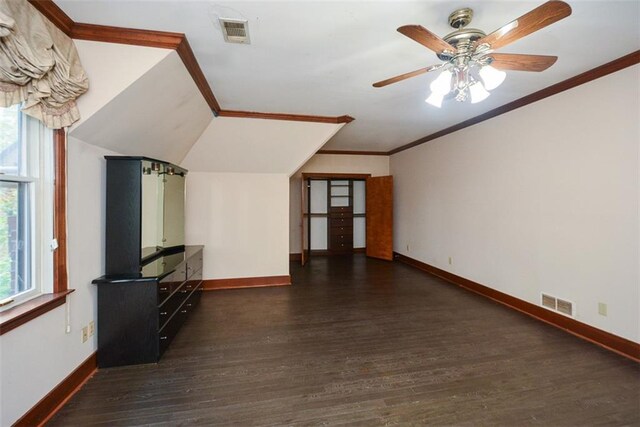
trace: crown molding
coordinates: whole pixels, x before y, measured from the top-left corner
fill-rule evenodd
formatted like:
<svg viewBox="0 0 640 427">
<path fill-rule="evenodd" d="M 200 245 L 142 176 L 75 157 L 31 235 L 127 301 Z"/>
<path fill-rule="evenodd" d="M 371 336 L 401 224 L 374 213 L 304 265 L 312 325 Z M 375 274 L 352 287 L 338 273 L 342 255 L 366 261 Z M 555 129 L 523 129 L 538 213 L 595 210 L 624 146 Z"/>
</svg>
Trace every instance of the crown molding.
<svg viewBox="0 0 640 427">
<path fill-rule="evenodd" d="M 346 115 L 336 117 L 328 116 L 301 115 L 297 114 L 277 113 L 269 113 L 255 112 L 231 110 L 220 110 L 219 115 L 223 117 L 250 118 L 254 118 L 276 120 L 299 121 L 325 123 L 332 123 L 337 124 L 344 123 L 348 123 L 354 120 L 353 117 Z"/>
<path fill-rule="evenodd" d="M 640 49 L 629 54 L 563 81 L 496 108 L 485 113 L 419 139 L 389 151 L 388 154 L 392 155 L 444 136 L 457 131 L 538 101 L 551 96 L 586 83 L 636 64 L 640 63 Z"/>
<path fill-rule="evenodd" d="M 72 28 L 75 24 L 75 22 L 51 0 L 28 0 L 30 4 L 36 8 L 41 14 L 48 18 L 51 22 L 68 36 L 71 37 Z"/>
<path fill-rule="evenodd" d="M 185 34 L 159 31 L 134 29 L 74 22 L 53 0 L 28 0 L 37 10 L 67 35 L 74 39 L 170 49 L 176 50 L 193 79 L 215 116 L 258 118 L 266 119 L 328 123 L 349 123 L 355 119 L 346 115 L 334 117 L 291 114 L 252 112 L 229 110 L 223 110 L 216 98 L 190 46 Z"/>
<path fill-rule="evenodd" d="M 370 151 L 348 150 L 320 150 L 316 154 L 342 155 L 361 155 L 384 156 L 389 156 L 389 152 L 377 151 Z"/>
</svg>

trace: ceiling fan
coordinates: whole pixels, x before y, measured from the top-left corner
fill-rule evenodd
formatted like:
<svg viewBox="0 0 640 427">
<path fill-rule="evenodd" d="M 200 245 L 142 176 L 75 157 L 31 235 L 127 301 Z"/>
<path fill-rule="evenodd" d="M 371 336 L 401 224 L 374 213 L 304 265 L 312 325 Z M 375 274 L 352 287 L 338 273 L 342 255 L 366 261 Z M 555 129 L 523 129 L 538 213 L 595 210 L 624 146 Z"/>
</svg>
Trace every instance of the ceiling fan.
<svg viewBox="0 0 640 427">
<path fill-rule="evenodd" d="M 374 83 L 373 87 L 382 87 L 432 71 L 443 69 L 441 74 L 430 84 L 431 94 L 425 102 L 440 108 L 444 98 L 453 98 L 461 102 L 470 98 L 472 103 L 480 102 L 489 96 L 488 90 L 493 90 L 504 81 L 506 74 L 503 70 L 532 71 L 539 72 L 547 69 L 556 62 L 557 56 L 496 53 L 494 51 L 562 19 L 571 14 L 571 7 L 563 1 L 553 0 L 545 3 L 488 35 L 479 29 L 467 28 L 473 17 L 473 11 L 469 8 L 459 9 L 450 14 L 448 22 L 456 30 L 442 38 L 419 25 L 406 25 L 398 28 L 397 31 L 434 51 L 443 63 L 430 66 Z"/>
</svg>

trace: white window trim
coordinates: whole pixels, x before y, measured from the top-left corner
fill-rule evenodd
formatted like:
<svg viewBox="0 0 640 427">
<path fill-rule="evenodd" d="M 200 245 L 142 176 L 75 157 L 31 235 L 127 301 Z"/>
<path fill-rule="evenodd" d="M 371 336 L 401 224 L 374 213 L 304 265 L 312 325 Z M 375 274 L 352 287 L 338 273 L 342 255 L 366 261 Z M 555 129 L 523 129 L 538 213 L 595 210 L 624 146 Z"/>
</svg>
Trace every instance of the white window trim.
<svg viewBox="0 0 640 427">
<path fill-rule="evenodd" d="M 54 274 L 53 255 L 54 218 L 55 170 L 53 131 L 47 128 L 40 122 L 23 114 L 21 134 L 26 136 L 27 164 L 22 165 L 26 172 L 24 176 L 0 175 L 1 180 L 14 182 L 31 183 L 28 193 L 30 208 L 30 279 L 33 285 L 31 289 L 7 298 L 13 302 L 0 307 L 0 311 L 8 310 L 45 293 L 51 293 L 53 289 L 53 278 Z"/>
</svg>

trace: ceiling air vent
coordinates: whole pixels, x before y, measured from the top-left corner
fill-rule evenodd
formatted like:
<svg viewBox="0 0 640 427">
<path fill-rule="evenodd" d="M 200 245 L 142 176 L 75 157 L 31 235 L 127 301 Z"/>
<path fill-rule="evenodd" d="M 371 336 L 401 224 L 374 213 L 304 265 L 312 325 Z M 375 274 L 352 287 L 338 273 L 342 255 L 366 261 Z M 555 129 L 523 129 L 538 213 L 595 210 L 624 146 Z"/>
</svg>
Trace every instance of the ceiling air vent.
<svg viewBox="0 0 640 427">
<path fill-rule="evenodd" d="M 249 44 L 250 42 L 248 28 L 248 21 L 235 19 L 219 18 L 221 26 L 225 41 L 232 43 L 238 43 Z"/>
</svg>

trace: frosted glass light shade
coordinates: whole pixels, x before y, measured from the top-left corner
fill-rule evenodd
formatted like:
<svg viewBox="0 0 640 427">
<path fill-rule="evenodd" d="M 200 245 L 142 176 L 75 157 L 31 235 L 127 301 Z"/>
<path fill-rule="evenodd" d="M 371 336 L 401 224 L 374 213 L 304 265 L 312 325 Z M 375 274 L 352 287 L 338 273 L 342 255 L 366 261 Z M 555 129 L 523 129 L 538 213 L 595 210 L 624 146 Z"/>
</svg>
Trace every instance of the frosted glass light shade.
<svg viewBox="0 0 640 427">
<path fill-rule="evenodd" d="M 432 93 L 425 101 L 429 104 L 438 108 L 441 108 L 442 100 L 443 102 L 444 95 L 433 92 Z"/>
<path fill-rule="evenodd" d="M 430 84 L 430 88 L 433 93 L 436 94 L 444 95 L 448 94 L 451 90 L 451 82 L 452 74 L 449 70 L 445 70 Z"/>
<path fill-rule="evenodd" d="M 486 90 L 492 90 L 496 88 L 501 84 L 502 84 L 506 77 L 506 73 L 495 68 L 489 65 L 488 65 L 481 68 L 479 72 L 480 76 L 484 82 L 484 86 Z"/>
<path fill-rule="evenodd" d="M 471 103 L 477 103 L 482 101 L 487 98 L 490 94 L 483 86 L 481 82 L 475 82 L 469 86 L 469 90 L 471 98 Z"/>
</svg>

